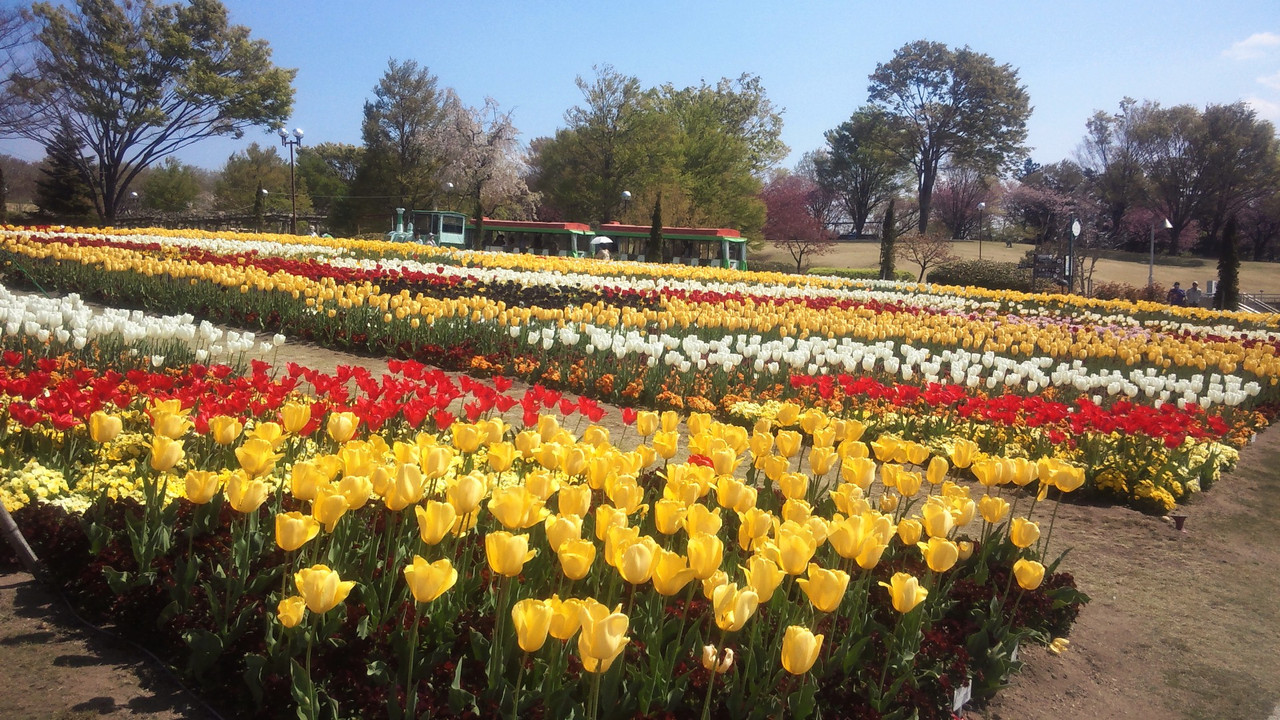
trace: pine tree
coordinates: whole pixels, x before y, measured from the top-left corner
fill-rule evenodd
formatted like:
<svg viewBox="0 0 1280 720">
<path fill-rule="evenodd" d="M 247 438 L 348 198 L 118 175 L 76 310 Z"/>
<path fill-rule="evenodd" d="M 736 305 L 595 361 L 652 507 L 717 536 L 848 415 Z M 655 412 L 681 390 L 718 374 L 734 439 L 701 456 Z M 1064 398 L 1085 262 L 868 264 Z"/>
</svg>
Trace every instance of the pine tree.
<svg viewBox="0 0 1280 720">
<path fill-rule="evenodd" d="M 657 195 L 653 211 L 649 238 L 646 250 L 646 260 L 653 262 L 658 262 L 661 260 L 663 240 L 662 231 L 662 216 L 661 191 Z"/>
<path fill-rule="evenodd" d="M 69 127 L 64 127 L 46 147 L 46 158 L 41 170 L 43 177 L 36 180 L 35 202 L 41 215 L 60 221 L 78 223 L 88 219 L 95 212 L 90 189 L 79 167 L 80 159 L 80 146 Z"/>
<path fill-rule="evenodd" d="M 1223 231 L 1221 250 L 1218 265 L 1218 286 L 1214 303 L 1215 308 L 1234 311 L 1238 309 L 1239 297 L 1239 274 L 1240 264 L 1237 245 L 1237 225 L 1236 218 L 1233 214 L 1227 221 Z"/>
<path fill-rule="evenodd" d="M 894 276 L 894 265 L 895 255 L 894 244 L 896 237 L 896 222 L 894 212 L 895 201 L 890 199 L 884 218 L 882 230 L 880 273 L 880 278 L 886 280 L 892 280 Z"/>
</svg>

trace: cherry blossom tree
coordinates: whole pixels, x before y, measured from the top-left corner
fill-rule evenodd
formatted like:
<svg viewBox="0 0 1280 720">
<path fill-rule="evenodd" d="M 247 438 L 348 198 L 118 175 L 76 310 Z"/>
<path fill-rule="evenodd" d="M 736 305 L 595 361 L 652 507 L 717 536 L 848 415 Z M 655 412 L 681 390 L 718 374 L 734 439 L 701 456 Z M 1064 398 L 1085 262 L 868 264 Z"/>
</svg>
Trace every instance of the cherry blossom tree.
<svg viewBox="0 0 1280 720">
<path fill-rule="evenodd" d="M 822 192 L 815 183 L 798 175 L 782 175 L 771 181 L 760 194 L 766 208 L 766 220 L 763 227 L 764 238 L 776 247 L 787 251 L 795 262 L 797 272 L 801 271 L 805 263 L 814 257 L 832 252 L 835 248 L 832 233 L 824 227 L 822 221 L 813 215 L 813 194 Z"/>
</svg>

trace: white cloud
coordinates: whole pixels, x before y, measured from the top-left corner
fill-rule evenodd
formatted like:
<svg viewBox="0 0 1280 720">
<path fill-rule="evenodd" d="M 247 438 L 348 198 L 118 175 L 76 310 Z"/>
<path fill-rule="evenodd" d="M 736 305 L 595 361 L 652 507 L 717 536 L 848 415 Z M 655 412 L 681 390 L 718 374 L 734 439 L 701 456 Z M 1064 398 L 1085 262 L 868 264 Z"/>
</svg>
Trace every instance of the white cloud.
<svg viewBox="0 0 1280 720">
<path fill-rule="evenodd" d="M 1263 85 L 1280 91 L 1280 71 L 1278 71 L 1271 75 L 1257 78 L 1258 82 Z"/>
<path fill-rule="evenodd" d="M 1268 120 L 1275 124 L 1280 125 L 1280 103 L 1254 96 L 1245 99 L 1245 102 L 1254 109 L 1260 119 Z"/>
<path fill-rule="evenodd" d="M 1247 60 L 1265 57 L 1269 50 L 1280 46 L 1280 35 L 1270 32 L 1254 33 L 1244 40 L 1236 42 L 1229 48 L 1223 51 L 1222 55 L 1235 60 Z"/>
</svg>

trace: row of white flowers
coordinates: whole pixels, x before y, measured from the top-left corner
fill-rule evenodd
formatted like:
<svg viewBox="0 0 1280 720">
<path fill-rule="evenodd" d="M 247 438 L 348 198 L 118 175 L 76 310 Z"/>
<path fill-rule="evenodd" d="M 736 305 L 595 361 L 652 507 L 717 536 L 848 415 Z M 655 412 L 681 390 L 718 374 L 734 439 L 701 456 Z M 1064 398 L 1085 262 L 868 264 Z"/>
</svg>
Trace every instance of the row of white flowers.
<svg viewBox="0 0 1280 720">
<path fill-rule="evenodd" d="M 205 321 L 196 324 L 193 315 L 163 316 L 150 315 L 137 310 L 127 310 L 88 305 L 76 294 L 59 297 L 48 297 L 13 292 L 0 285 L 0 327 L 5 335 L 34 337 L 39 342 L 53 342 L 75 349 L 82 349 L 91 341 L 114 341 L 129 346 L 134 354 L 144 353 L 160 359 L 154 364 L 162 363 L 164 349 L 178 343 L 190 351 L 198 362 L 244 361 L 271 356 L 287 341 L 282 334 L 260 341 L 254 333 L 247 331 L 225 330 Z"/>
<path fill-rule="evenodd" d="M 1195 374 L 1188 377 L 1160 374 L 1153 368 L 1122 370 L 1090 370 L 1080 361 L 1058 362 L 1046 356 L 1014 360 L 991 352 L 979 353 L 957 348 L 937 352 L 891 341 L 865 343 L 849 338 L 767 339 L 759 335 L 736 334 L 708 340 L 693 335 L 643 334 L 633 330 L 625 332 L 589 324 L 584 326 L 511 326 L 510 336 L 547 351 L 560 347 L 577 349 L 588 354 L 611 353 L 618 361 L 637 362 L 653 367 L 660 363 L 683 372 L 718 370 L 728 373 L 745 364 L 758 374 L 884 373 L 910 382 L 947 383 L 990 390 L 1009 388 L 1032 394 L 1045 387 L 1068 387 L 1101 401 L 1103 395 L 1148 398 L 1156 407 L 1171 401 L 1181 408 L 1191 404 L 1236 406 L 1260 393 L 1261 385 L 1235 375 Z"/>
<path fill-rule="evenodd" d="M 135 245 L 158 244 L 162 246 L 186 249 L 193 248 L 217 253 L 228 254 L 254 252 L 260 255 L 278 257 L 335 257 L 346 253 L 345 248 L 303 243 L 286 243 L 264 240 L 209 238 L 192 238 L 164 235 L 101 233 L 71 233 L 54 229 L 44 230 L 19 230 L 8 231 L 13 235 L 45 239 L 56 239 L 61 240 L 73 237 Z"/>
</svg>

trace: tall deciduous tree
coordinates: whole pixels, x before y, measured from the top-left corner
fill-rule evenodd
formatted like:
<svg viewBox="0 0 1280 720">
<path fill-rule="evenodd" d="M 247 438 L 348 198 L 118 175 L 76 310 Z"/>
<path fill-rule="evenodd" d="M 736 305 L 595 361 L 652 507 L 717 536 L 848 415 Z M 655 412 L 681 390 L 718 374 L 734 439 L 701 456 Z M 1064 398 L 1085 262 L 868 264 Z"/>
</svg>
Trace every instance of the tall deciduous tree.
<svg viewBox="0 0 1280 720">
<path fill-rule="evenodd" d="M 1124 231 L 1126 214 L 1137 204 L 1144 202 L 1146 197 L 1146 182 L 1145 169 L 1147 151 L 1142 142 L 1142 128 L 1155 108 L 1151 103 L 1138 104 L 1133 98 L 1123 98 L 1117 112 L 1110 114 L 1099 110 L 1087 121 L 1085 138 L 1076 152 L 1077 162 L 1088 180 L 1090 191 L 1102 207 L 1102 220 L 1098 229 L 1101 235 L 1110 239 L 1110 244 L 1119 247 L 1127 242 Z"/>
<path fill-rule="evenodd" d="M 1258 118 L 1255 111 L 1243 102 L 1224 105 L 1208 105 L 1201 116 L 1201 127 L 1193 151 L 1200 169 L 1199 184 L 1205 194 L 1196 217 L 1205 232 L 1204 247 L 1211 252 L 1217 250 L 1218 240 L 1228 217 L 1237 216 L 1253 202 L 1280 193 L 1280 142 L 1277 138 L 1275 126 L 1271 122 Z"/>
<path fill-rule="evenodd" d="M 900 143 L 903 135 L 893 129 L 893 125 L 882 109 L 869 106 L 857 110 L 850 119 L 825 134 L 827 145 L 826 151 L 815 160 L 818 183 L 835 196 L 857 235 L 862 235 L 873 211 L 901 188 L 903 174 L 909 166 Z"/>
<path fill-rule="evenodd" d="M 455 186 L 454 193 L 462 198 L 465 205 L 461 209 L 471 214 L 476 220 L 476 238 L 483 238 L 483 219 L 503 208 L 508 216 L 522 216 L 530 210 L 537 200 L 531 194 L 524 178 L 524 163 L 519 153 L 518 132 L 509 112 L 503 112 L 495 100 L 488 98 L 482 108 L 468 108 L 454 97 L 445 107 L 447 120 L 443 128 L 443 148 L 447 161 L 445 174 Z"/>
<path fill-rule="evenodd" d="M 246 150 L 234 154 L 228 159 L 221 172 L 215 188 L 215 208 L 224 212 L 243 213 L 259 202 L 266 212 L 289 212 L 292 207 L 289 191 L 289 166 L 272 145 L 264 149 L 256 143 L 252 143 Z M 297 208 L 299 213 L 311 212 L 311 204 L 305 183 L 299 181 L 296 185 Z M 262 188 L 268 191 L 264 199 L 261 192 Z"/>
<path fill-rule="evenodd" d="M 297 176 L 308 189 L 315 212 L 332 217 L 335 207 L 347 196 L 362 161 L 364 148 L 356 145 L 343 143 L 321 143 L 317 145 L 300 147 L 297 156 Z"/>
<path fill-rule="evenodd" d="M 192 0 L 187 4 L 158 5 L 150 0 L 77 0 L 74 6 L 37 3 L 30 10 L 37 27 L 33 68 L 13 78 L 11 91 L 29 120 L 16 129 L 19 135 L 47 143 L 66 123 L 87 152 L 79 168 L 93 178 L 92 197 L 99 216 L 108 221 L 113 220 L 131 183 L 143 169 L 181 149 L 213 136 L 241 137 L 247 127 L 279 125 L 291 111 L 294 71 L 275 67 L 266 41 L 251 39 L 248 28 L 229 24 L 227 10 L 218 0 Z"/>
<path fill-rule="evenodd" d="M 383 218 L 381 225 L 384 230 L 395 207 L 424 208 L 438 202 L 446 181 L 441 174 L 447 160 L 438 139 L 446 120 L 444 109 L 453 92 L 439 90 L 437 77 L 413 60 L 401 61 L 389 60 L 387 70 L 374 88 L 374 99 L 365 103 L 362 130 L 365 150 L 360 168 L 353 183 L 352 202 L 343 204 L 343 224 L 348 230 L 357 227 L 356 218 L 367 216 Z"/>
<path fill-rule="evenodd" d="M 673 165 L 674 123 L 672 119 L 657 112 L 654 106 L 654 93 L 644 91 L 637 78 L 619 73 L 610 65 L 596 67 L 593 81 L 578 76 L 576 83 L 583 95 L 583 102 L 565 113 L 566 127 L 557 131 L 555 137 L 535 142 L 530 185 L 544 195 L 557 214 L 578 221 L 601 222 L 619 219 L 623 204 L 621 193 L 653 185 Z"/>
<path fill-rule="evenodd" d="M 195 167 L 182 163 L 175 158 L 169 157 L 157 167 L 150 170 L 142 180 L 142 190 L 141 205 L 149 210 L 165 213 L 180 213 L 190 210 L 194 205 L 201 192 L 200 171 Z"/>
<path fill-rule="evenodd" d="M 1008 64 L 998 66 L 991 57 L 965 48 L 953 50 L 941 43 L 918 41 L 902 46 L 888 63 L 879 64 L 870 78 L 870 103 L 885 112 L 902 138 L 903 156 L 916 172 L 919 209 L 918 230 L 927 231 L 934 186 L 940 169 L 947 162 L 981 168 L 993 174 L 1025 155 L 1026 121 L 1032 111 L 1025 87 L 1019 84 L 1018 72 Z"/>
<path fill-rule="evenodd" d="M 833 252 L 835 246 L 831 234 L 811 212 L 809 196 L 819 190 L 816 185 L 807 179 L 797 175 L 781 175 L 765 186 L 761 196 L 767 210 L 767 216 L 763 229 L 764 238 L 776 247 L 787 251 L 795 262 L 797 272 L 802 271 L 805 261 L 811 261 L 813 257 Z"/>
<path fill-rule="evenodd" d="M 951 167 L 944 171 L 934 197 L 935 218 L 951 233 L 952 238 L 972 238 L 983 231 L 979 225 L 984 217 L 990 217 L 995 210 L 993 189 L 995 185 L 994 180 L 975 169 L 967 167 Z M 985 203 L 985 212 L 977 206 L 981 203 Z"/>
</svg>

